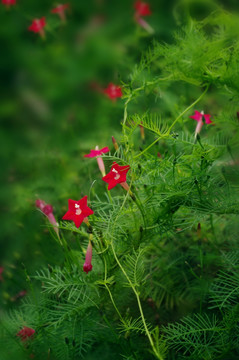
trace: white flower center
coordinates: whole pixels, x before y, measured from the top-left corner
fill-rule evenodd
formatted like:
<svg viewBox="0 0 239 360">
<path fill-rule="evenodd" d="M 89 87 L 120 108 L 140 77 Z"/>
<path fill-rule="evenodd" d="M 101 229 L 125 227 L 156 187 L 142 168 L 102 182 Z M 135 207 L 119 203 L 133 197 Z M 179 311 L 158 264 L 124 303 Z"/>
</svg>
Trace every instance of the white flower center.
<svg viewBox="0 0 239 360">
<path fill-rule="evenodd" d="M 77 204 L 75 204 L 76 212 L 75 210 L 76 215 L 80 215 L 82 212 L 82 210 L 81 210 L 79 205 Z"/>
<path fill-rule="evenodd" d="M 117 170 L 113 168 L 112 171 L 113 172 L 117 173 L 116 174 L 114 178 L 116 180 L 117 180 L 121 177 L 120 176 Z"/>
</svg>

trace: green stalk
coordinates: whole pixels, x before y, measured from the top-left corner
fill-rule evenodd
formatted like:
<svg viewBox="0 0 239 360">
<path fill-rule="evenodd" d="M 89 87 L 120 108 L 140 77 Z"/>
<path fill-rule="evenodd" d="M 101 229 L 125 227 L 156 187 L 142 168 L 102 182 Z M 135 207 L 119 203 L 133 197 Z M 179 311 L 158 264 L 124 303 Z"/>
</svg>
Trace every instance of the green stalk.
<svg viewBox="0 0 239 360">
<path fill-rule="evenodd" d="M 135 156 L 134 155 L 134 159 L 137 158 L 143 154 L 149 149 L 162 138 L 164 137 L 168 137 L 170 135 L 170 131 L 182 116 L 199 102 L 204 96 L 208 90 L 209 86 L 208 84 L 206 88 L 204 91 L 196 101 L 195 101 L 181 113 L 179 115 L 172 124 L 169 128 L 166 134 L 164 135 L 159 136 L 158 138 L 145 149 L 141 152 Z"/>
<path fill-rule="evenodd" d="M 112 303 L 121 321 L 124 323 L 124 320 L 121 314 L 116 305 L 111 292 L 109 287 L 108 286 L 106 282 L 107 278 L 107 267 L 105 258 L 104 257 L 105 273 L 105 284 L 104 284 L 108 292 Z"/>
<path fill-rule="evenodd" d="M 148 329 L 145 319 L 139 295 L 135 287 L 132 283 L 125 270 L 119 260 L 117 256 L 112 242 L 111 245 L 114 257 L 116 261 L 126 278 L 130 285 L 132 289 L 135 294 L 138 304 L 138 305 L 145 330 L 146 333 L 153 351 L 157 359 L 162 360 L 164 360 L 163 359 L 160 353 L 158 353 L 157 349 L 156 349 L 151 335 Z"/>
<path fill-rule="evenodd" d="M 172 124 L 169 128 L 168 133 L 169 134 L 171 130 L 180 118 L 193 107 L 202 99 L 207 92 L 209 87 L 209 85 L 207 85 L 206 89 L 204 91 L 195 102 L 194 102 L 188 107 L 180 114 L 179 115 Z"/>
</svg>

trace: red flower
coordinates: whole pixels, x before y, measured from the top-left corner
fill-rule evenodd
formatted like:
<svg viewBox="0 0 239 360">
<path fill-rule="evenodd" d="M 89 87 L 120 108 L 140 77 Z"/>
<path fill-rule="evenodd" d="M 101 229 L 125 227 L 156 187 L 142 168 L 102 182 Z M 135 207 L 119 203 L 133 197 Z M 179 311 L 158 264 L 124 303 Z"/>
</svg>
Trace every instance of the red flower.
<svg viewBox="0 0 239 360">
<path fill-rule="evenodd" d="M 64 22 L 66 21 L 65 12 L 65 10 L 69 8 L 69 4 L 61 4 L 59 5 L 55 8 L 51 10 L 51 13 L 58 14 L 61 20 Z"/>
<path fill-rule="evenodd" d="M 35 330 L 31 328 L 24 326 L 22 330 L 20 330 L 17 334 L 17 336 L 21 338 L 22 339 L 20 340 L 24 342 L 30 338 L 32 338 L 35 332 Z"/>
<path fill-rule="evenodd" d="M 115 100 L 117 98 L 121 98 L 123 94 L 122 95 L 122 91 L 121 87 L 116 85 L 112 83 L 109 83 L 108 87 L 104 90 L 104 92 L 111 100 Z"/>
<path fill-rule="evenodd" d="M 121 166 L 119 165 L 115 162 L 114 161 L 110 171 L 107 175 L 102 178 L 102 180 L 109 184 L 108 186 L 108 190 L 110 190 L 118 184 L 125 183 L 126 181 L 126 175 L 130 168 L 130 166 L 129 165 L 125 166 Z"/>
<path fill-rule="evenodd" d="M 40 33 L 40 34 L 43 38 L 45 35 L 44 28 L 46 25 L 45 17 L 40 18 L 42 19 L 34 19 L 32 23 L 28 28 L 29 31 L 32 31 L 36 33 Z"/>
<path fill-rule="evenodd" d="M 0 281 L 4 281 L 3 280 L 2 274 L 4 270 L 4 267 L 0 267 Z"/>
<path fill-rule="evenodd" d="M 84 220 L 86 218 L 94 213 L 87 205 L 87 196 L 85 196 L 81 199 L 82 200 L 76 201 L 69 199 L 68 202 L 68 207 L 69 209 L 63 217 L 62 219 L 65 220 L 70 220 L 74 221 L 76 227 L 79 228 L 79 227 Z"/>
<path fill-rule="evenodd" d="M 106 153 L 110 151 L 111 150 L 107 147 L 105 147 L 99 150 L 91 150 L 89 154 L 84 155 L 84 157 L 92 158 L 95 157 L 102 155 L 104 153 Z"/>
<path fill-rule="evenodd" d="M 89 242 L 86 254 L 84 266 L 83 264 L 83 271 L 87 273 L 88 275 L 88 272 L 92 270 L 92 263 L 91 265 L 92 258 L 92 245 L 90 240 Z"/>
<path fill-rule="evenodd" d="M 2 4 L 9 6 L 14 5 L 16 4 L 16 0 L 2 0 Z"/>
<path fill-rule="evenodd" d="M 151 15 L 152 12 L 151 12 L 149 4 L 141 1 L 137 1 L 134 3 L 134 7 L 136 10 L 136 16 L 147 16 Z"/>
</svg>

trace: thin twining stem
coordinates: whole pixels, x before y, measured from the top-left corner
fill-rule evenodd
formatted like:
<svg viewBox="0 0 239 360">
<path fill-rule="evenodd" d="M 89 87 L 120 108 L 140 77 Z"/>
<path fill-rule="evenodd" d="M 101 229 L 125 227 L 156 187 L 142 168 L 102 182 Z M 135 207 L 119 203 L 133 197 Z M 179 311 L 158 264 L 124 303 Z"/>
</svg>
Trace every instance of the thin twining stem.
<svg viewBox="0 0 239 360">
<path fill-rule="evenodd" d="M 155 355 L 159 360 L 163 360 L 163 359 L 160 353 L 158 353 L 157 349 L 156 349 L 151 335 L 148 329 L 147 323 L 146 322 L 141 304 L 140 298 L 138 293 L 135 287 L 131 281 L 122 265 L 119 260 L 117 256 L 112 241 L 111 245 L 114 257 L 121 270 L 125 276 L 133 291 L 134 292 L 137 299 L 138 305 L 143 323 L 145 330 L 146 333 L 152 348 Z"/>
<path fill-rule="evenodd" d="M 139 157 L 147 151 L 156 143 L 162 138 L 164 137 L 168 137 L 170 135 L 170 131 L 182 116 L 199 102 L 204 96 L 208 90 L 209 86 L 208 84 L 206 88 L 204 91 L 196 101 L 195 101 L 181 113 L 179 115 L 172 124 L 169 128 L 166 134 L 163 134 L 157 138 L 157 139 L 141 152 L 138 154 L 133 157 L 135 158 Z"/>
<path fill-rule="evenodd" d="M 171 79 L 173 75 L 172 74 L 168 76 L 163 78 L 159 78 L 153 81 L 146 82 L 144 85 L 138 88 L 132 90 L 132 92 L 129 96 L 125 103 L 124 108 L 124 116 L 122 126 L 123 124 L 123 132 L 125 138 L 125 126 L 127 119 L 127 107 L 129 103 L 132 99 L 134 94 L 143 90 L 148 86 L 156 85 L 158 82 L 162 81 L 166 81 Z"/>
<path fill-rule="evenodd" d="M 119 310 L 116 305 L 109 287 L 108 286 L 106 282 L 107 282 L 107 266 L 105 258 L 104 258 L 105 274 L 105 282 L 104 284 L 108 292 L 112 303 L 121 321 L 124 323 L 124 320 Z"/>
</svg>

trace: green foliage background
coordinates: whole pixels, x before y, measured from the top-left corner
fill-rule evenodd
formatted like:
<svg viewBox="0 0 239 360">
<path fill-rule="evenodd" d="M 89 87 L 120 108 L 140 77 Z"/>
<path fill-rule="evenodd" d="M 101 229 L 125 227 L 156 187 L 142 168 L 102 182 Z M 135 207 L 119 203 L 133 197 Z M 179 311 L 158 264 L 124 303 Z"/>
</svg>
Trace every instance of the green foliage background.
<svg viewBox="0 0 239 360">
<path fill-rule="evenodd" d="M 150 359 L 158 353 L 161 359 L 237 359 L 238 355 L 238 163 L 238 50 L 237 1 L 179 1 L 169 4 L 165 1 L 150 1 L 153 15 L 147 20 L 156 31 L 150 36 L 133 22 L 133 1 L 112 1 L 72 2 L 66 26 L 62 26 L 56 16 L 49 14 L 54 3 L 23 1 L 10 11 L 1 6 L 0 42 L 4 51 L 0 61 L 2 70 L 1 125 L 2 180 L 1 195 L 1 265 L 4 269 L 1 285 L 2 359 L 27 359 L 32 351 L 38 359 Z M 51 231 L 35 208 L 35 198 L 41 198 L 52 204 L 59 221 L 65 212 L 68 198 L 76 199 L 89 194 L 95 213 L 93 222 L 96 239 L 94 258 L 94 271 L 87 276 L 82 272 L 83 256 L 77 240 L 86 248 L 88 235 L 84 229 L 77 232 L 73 225 L 63 222 L 61 227 L 72 250 L 65 253 L 51 235 Z M 134 202 L 122 207 L 126 200 L 122 189 L 112 190 L 113 204 L 105 192 L 95 161 L 82 158 L 96 145 L 111 147 L 111 154 L 103 157 L 108 169 L 114 159 L 122 164 L 129 163 L 132 170 L 129 180 L 142 205 L 145 219 Z M 189 117 L 196 108 L 212 114 L 215 126 L 202 129 L 201 138 L 195 145 L 193 134 L 195 123 Z M 94 82 L 105 88 L 110 81 L 124 86 L 124 98 L 113 103 L 94 89 Z M 47 16 L 47 41 L 26 31 L 33 17 Z M 27 350 L 14 336 L 24 324 L 37 328 L 37 336 Z M 152 352 L 134 294 L 139 297 L 156 352 Z M 122 145 L 116 154 L 110 141 L 113 134 Z M 15 295 L 24 288 L 29 294 L 22 303 Z M 107 277 L 99 254 L 106 249 Z M 146 144 L 140 139 L 139 124 L 143 124 L 146 135 Z M 197 106 L 185 111 L 206 90 L 205 95 Z M 127 274 L 128 280 L 116 262 L 117 255 Z M 121 315 L 121 320 L 110 300 L 111 295 Z M 201 232 L 196 229 L 201 222 Z"/>
</svg>

